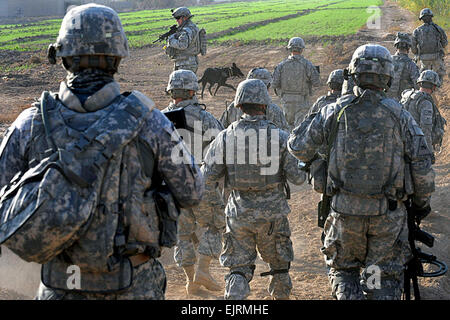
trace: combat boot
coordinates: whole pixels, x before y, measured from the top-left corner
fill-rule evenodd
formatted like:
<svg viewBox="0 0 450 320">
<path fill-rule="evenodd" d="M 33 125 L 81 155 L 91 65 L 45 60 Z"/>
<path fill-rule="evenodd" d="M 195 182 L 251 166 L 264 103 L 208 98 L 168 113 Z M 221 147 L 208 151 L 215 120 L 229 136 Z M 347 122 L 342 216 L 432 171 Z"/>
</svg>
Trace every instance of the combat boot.
<svg viewBox="0 0 450 320">
<path fill-rule="evenodd" d="M 199 264 L 197 270 L 196 274 L 195 272 L 194 282 L 199 285 L 202 285 L 207 289 L 211 291 L 218 291 L 222 290 L 222 288 L 214 279 L 211 275 L 209 271 L 209 268 L 210 262 L 212 258 L 208 256 L 202 255 L 200 255 L 199 260 Z"/>
<path fill-rule="evenodd" d="M 195 270 L 194 265 L 190 265 L 188 266 L 184 266 L 183 269 L 185 273 L 186 277 L 186 292 L 187 296 L 194 295 L 196 295 L 200 293 L 200 285 L 194 282 L 194 276 Z"/>
</svg>

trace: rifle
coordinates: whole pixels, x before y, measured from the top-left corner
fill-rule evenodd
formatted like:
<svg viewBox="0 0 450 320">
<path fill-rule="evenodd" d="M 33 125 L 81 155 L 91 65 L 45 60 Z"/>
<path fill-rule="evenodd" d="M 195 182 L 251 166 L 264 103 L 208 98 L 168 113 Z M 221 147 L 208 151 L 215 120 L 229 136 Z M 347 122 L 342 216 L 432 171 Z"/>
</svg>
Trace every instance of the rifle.
<svg viewBox="0 0 450 320">
<path fill-rule="evenodd" d="M 421 249 L 416 247 L 415 242 L 416 240 L 431 248 L 434 244 L 434 237 L 428 233 L 419 228 L 421 218 L 427 215 L 432 210 L 428 206 L 428 210 L 420 210 L 424 212 L 418 212 L 413 206 L 411 196 L 404 203 L 407 211 L 408 239 L 412 252 L 413 257 L 406 265 L 404 276 L 404 292 L 405 300 L 411 300 L 411 290 L 410 286 L 412 280 L 415 300 L 421 300 L 417 277 L 437 277 L 443 275 L 447 272 L 447 265 L 443 262 L 440 261 L 433 255 L 422 252 Z M 426 273 L 423 268 L 423 264 L 431 264 L 436 266 L 440 269 L 438 271 Z"/>
<path fill-rule="evenodd" d="M 163 41 L 167 39 L 168 37 L 177 32 L 178 28 L 177 25 L 172 25 L 169 30 L 169 31 L 163 34 L 159 35 L 158 39 L 157 39 L 151 43 L 155 43 L 159 41 Z"/>
<path fill-rule="evenodd" d="M 163 113 L 173 124 L 175 128 L 180 129 L 187 129 L 187 125 L 186 120 L 185 113 L 183 108 L 179 108 L 172 110 L 163 112 Z"/>
</svg>

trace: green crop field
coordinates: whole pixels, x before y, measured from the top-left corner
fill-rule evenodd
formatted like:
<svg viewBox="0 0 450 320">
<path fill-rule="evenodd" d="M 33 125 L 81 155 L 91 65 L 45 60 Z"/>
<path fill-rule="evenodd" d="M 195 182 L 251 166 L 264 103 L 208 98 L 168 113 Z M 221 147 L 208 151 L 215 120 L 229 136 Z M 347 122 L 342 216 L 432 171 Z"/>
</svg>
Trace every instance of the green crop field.
<svg viewBox="0 0 450 320">
<path fill-rule="evenodd" d="M 382 0 L 259 0 L 261 1 L 223 3 L 205 6 L 191 7 L 194 22 L 207 30 L 208 38 L 211 43 L 220 43 L 232 41 L 251 42 L 249 41 L 270 42 L 284 41 L 293 36 L 349 35 L 358 31 L 373 13 L 366 9 L 370 6 L 377 6 L 382 4 Z M 0 25 L 0 50 L 31 51 L 41 50 L 56 39 L 61 21 L 60 19 L 50 19 L 24 25 Z M 119 14 L 131 47 L 138 48 L 149 44 L 167 30 L 169 26 L 175 23 L 168 9 L 162 10 L 147 10 Z"/>
</svg>

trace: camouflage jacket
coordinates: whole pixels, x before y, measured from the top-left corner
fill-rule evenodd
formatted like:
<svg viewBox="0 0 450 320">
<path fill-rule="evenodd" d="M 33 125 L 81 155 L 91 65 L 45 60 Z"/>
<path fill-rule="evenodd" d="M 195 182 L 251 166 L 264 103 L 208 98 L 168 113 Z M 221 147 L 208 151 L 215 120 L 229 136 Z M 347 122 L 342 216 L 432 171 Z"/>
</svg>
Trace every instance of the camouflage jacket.
<svg viewBox="0 0 450 320">
<path fill-rule="evenodd" d="M 267 105 L 266 112 L 266 118 L 274 124 L 279 128 L 285 131 L 289 132 L 289 126 L 287 122 L 283 112 L 279 106 L 273 103 Z M 232 102 L 226 109 L 221 116 L 220 121 L 225 128 L 226 128 L 232 123 L 239 120 L 243 114 L 242 110 L 234 106 L 234 102 Z"/>
<path fill-rule="evenodd" d="M 448 45 L 448 41 L 447 36 L 444 30 L 439 26 L 432 22 L 430 24 L 426 23 L 418 27 L 413 31 L 412 40 L 412 45 L 411 49 L 412 53 L 418 56 L 422 60 L 433 60 L 437 59 L 441 57 L 445 54 L 444 48 Z"/>
<path fill-rule="evenodd" d="M 274 220 L 287 215 L 290 211 L 284 190 L 284 182 L 287 180 L 294 184 L 299 185 L 303 183 L 306 177 L 304 172 L 298 167 L 298 162 L 287 150 L 287 144 L 288 133 L 271 124 L 263 115 L 253 116 L 245 114 L 240 120 L 232 123 L 226 130 L 222 131 L 209 147 L 201 169 L 207 181 L 217 181 L 224 176 L 227 185 L 232 189 L 225 211 L 227 216 L 234 217 L 244 217 L 248 219 Z M 270 144 L 272 156 L 279 152 L 273 159 L 279 163 L 268 162 L 272 165 L 277 172 L 265 175 L 261 173 L 262 167 L 267 168 L 267 163 L 262 164 L 263 150 L 268 150 Z M 244 136 L 256 138 L 256 144 L 245 143 L 245 147 L 234 141 L 240 137 L 245 138 Z M 268 181 L 257 188 L 246 187 L 255 178 Z M 262 132 L 268 132 L 270 136 L 268 140 L 262 139 Z M 251 157 L 258 157 L 257 164 L 251 162 Z M 251 150 L 258 142 L 260 144 L 256 152 Z M 239 162 L 240 157 L 245 161 Z M 275 136 L 273 133 L 279 136 L 276 140 Z M 237 146 L 238 150 L 232 145 Z"/>
<path fill-rule="evenodd" d="M 313 87 L 319 86 L 320 82 L 320 78 L 318 72 L 312 63 L 301 55 L 290 55 L 289 57 L 277 65 L 273 73 L 273 79 L 272 86 L 279 96 L 286 94 L 309 96 Z"/>
<path fill-rule="evenodd" d="M 171 59 L 176 60 L 176 61 L 189 59 L 193 56 L 197 56 L 200 52 L 199 29 L 190 19 L 185 22 L 185 24 L 178 28 L 177 32 L 169 37 L 167 40 L 167 53 Z"/>
<path fill-rule="evenodd" d="M 310 109 L 308 115 L 319 112 L 323 107 L 329 104 L 336 102 L 336 100 L 340 97 L 340 93 L 334 93 L 328 92 L 328 94 L 320 97 L 315 102 Z"/>
<path fill-rule="evenodd" d="M 332 206 L 341 213 L 357 215 L 374 215 L 383 214 L 387 209 L 387 198 L 402 200 L 409 194 L 413 194 L 416 203 L 427 203 L 431 194 L 434 190 L 434 172 L 431 166 L 432 162 L 432 153 L 427 146 L 423 133 L 410 113 L 403 109 L 399 103 L 392 99 L 386 99 L 382 92 L 376 92 L 355 87 L 354 91 L 356 95 L 343 95 L 336 103 L 325 106 L 319 113 L 313 114 L 306 118 L 300 126 L 294 129 L 289 138 L 288 145 L 289 151 L 299 159 L 305 162 L 310 161 L 319 149 L 327 149 L 333 123 L 342 114 L 335 141 L 332 144 L 328 174 L 327 194 L 332 196 Z M 374 196 L 364 193 L 365 188 L 377 183 L 377 179 L 385 178 L 392 179 L 392 170 L 372 168 L 372 164 L 378 168 L 379 163 L 369 164 L 380 157 L 387 157 L 381 160 L 382 163 L 390 163 L 389 167 L 398 172 L 389 185 L 382 189 L 385 195 Z M 370 115 L 370 119 L 354 118 L 354 114 L 361 108 L 351 109 L 351 105 L 360 101 L 368 102 L 365 109 L 372 109 L 374 104 L 378 105 L 377 109 L 380 114 Z M 377 123 L 376 118 L 390 119 L 389 131 L 393 132 L 393 136 L 384 136 L 378 132 L 376 136 L 367 128 L 377 128 L 386 124 Z M 367 172 L 361 176 L 352 176 L 350 172 L 345 173 L 346 168 L 350 168 L 364 161 L 370 165 L 366 168 L 362 167 L 361 172 Z M 347 131 L 355 133 L 355 129 L 360 131 L 364 136 L 363 141 L 359 141 L 357 137 L 346 139 Z M 343 189 L 339 182 L 343 179 L 351 179 L 353 192 Z M 339 163 L 335 163 L 340 154 L 348 156 Z M 358 146 L 364 148 L 364 153 L 352 154 L 352 152 L 360 152 Z M 348 128 L 356 120 L 357 128 Z M 379 149 L 379 143 L 384 143 L 383 148 Z M 347 141 L 349 145 L 342 146 Z M 349 110 L 344 108 L 350 106 Z"/>
<path fill-rule="evenodd" d="M 387 96 L 396 100 L 400 101 L 402 93 L 405 90 L 413 88 L 417 88 L 416 82 L 420 74 L 419 69 L 415 63 L 409 58 L 407 54 L 401 53 L 393 55 L 394 71 L 394 78 L 392 79 L 392 83 L 387 93 Z"/>
<path fill-rule="evenodd" d="M 169 106 L 162 111 L 174 110 L 179 108 L 183 108 L 185 113 L 187 129 L 186 130 L 178 129 L 179 132 L 191 153 L 196 158 L 196 163 L 200 164 L 203 158 L 203 155 L 211 141 L 216 137 L 218 133 L 224 129 L 222 125 L 212 114 L 205 110 L 205 106 L 199 103 L 197 97 L 194 96 L 192 99 L 182 101 L 177 104 L 171 102 Z"/>
</svg>

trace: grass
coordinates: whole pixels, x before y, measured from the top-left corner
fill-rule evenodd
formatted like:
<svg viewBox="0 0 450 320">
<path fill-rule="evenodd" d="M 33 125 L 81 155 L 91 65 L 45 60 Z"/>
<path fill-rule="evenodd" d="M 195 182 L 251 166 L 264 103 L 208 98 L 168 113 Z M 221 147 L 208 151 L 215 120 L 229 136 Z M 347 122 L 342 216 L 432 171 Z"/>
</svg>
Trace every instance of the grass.
<svg viewBox="0 0 450 320">
<path fill-rule="evenodd" d="M 218 43 L 226 41 L 270 41 L 284 40 L 294 35 L 313 36 L 328 35 L 344 35 L 355 33 L 366 21 L 370 14 L 365 11 L 368 6 L 381 4 L 382 0 L 265 0 L 247 2 L 231 2 L 205 6 L 192 7 L 193 19 L 198 26 L 206 29 L 208 34 L 218 34 L 217 38 L 210 41 Z M 50 19 L 24 25 L 0 25 L 0 50 L 29 51 L 42 50 L 57 38 L 61 19 Z M 161 10 L 146 10 L 119 14 L 131 47 L 138 48 L 149 44 L 176 22 L 172 18 L 168 9 Z M 321 6 L 325 6 L 317 11 L 298 17 L 292 16 L 306 9 L 315 9 Z M 286 20 L 272 21 L 274 19 L 282 19 L 286 16 Z"/>
<path fill-rule="evenodd" d="M 433 12 L 434 16 L 433 21 L 442 27 L 446 32 L 450 32 L 450 0 L 396 0 L 400 5 L 408 9 L 417 14 L 418 18 L 420 11 L 424 8 L 430 8 Z"/>
</svg>

